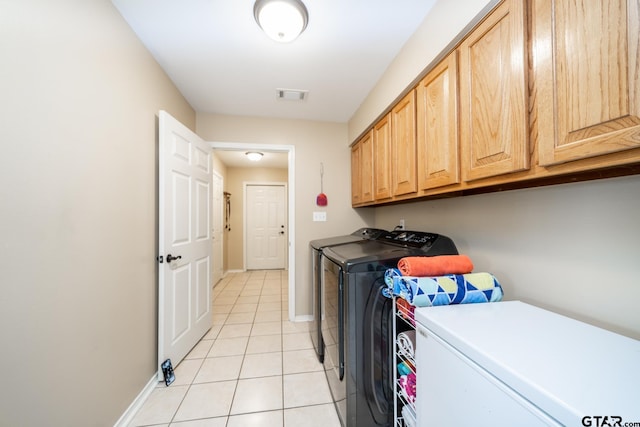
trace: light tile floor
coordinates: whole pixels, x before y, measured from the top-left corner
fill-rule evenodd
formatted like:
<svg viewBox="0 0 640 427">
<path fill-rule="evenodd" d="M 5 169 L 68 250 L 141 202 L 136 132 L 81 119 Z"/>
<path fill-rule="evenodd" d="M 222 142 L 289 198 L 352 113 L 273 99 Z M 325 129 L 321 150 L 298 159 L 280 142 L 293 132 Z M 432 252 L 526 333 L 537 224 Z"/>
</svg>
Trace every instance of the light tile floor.
<svg viewBox="0 0 640 427">
<path fill-rule="evenodd" d="M 175 369 L 176 381 L 168 387 L 160 383 L 131 422 L 129 427 L 150 426 L 213 427 L 340 427 L 322 367 L 315 356 L 308 330 L 309 322 L 288 322 L 288 293 L 287 272 L 277 270 L 229 274 L 215 286 L 213 293 L 213 327 Z"/>
</svg>

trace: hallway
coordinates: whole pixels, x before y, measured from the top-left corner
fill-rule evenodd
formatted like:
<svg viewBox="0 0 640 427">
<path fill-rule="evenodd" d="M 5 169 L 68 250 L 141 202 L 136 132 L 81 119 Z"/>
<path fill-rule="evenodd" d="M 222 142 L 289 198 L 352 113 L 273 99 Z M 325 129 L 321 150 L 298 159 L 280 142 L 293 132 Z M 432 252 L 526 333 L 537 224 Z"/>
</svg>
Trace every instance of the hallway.
<svg viewBox="0 0 640 427">
<path fill-rule="evenodd" d="M 322 367 L 316 358 L 308 332 L 309 322 L 290 322 L 287 317 L 288 301 L 288 287 L 287 272 L 282 269 L 229 274 L 216 285 L 213 292 L 213 327 L 194 348 L 175 370 L 176 380 L 169 388 L 161 382 L 132 421 L 129 427 L 154 426 L 211 427 L 244 427 L 249 426 L 272 427 L 340 427 Z"/>
</svg>

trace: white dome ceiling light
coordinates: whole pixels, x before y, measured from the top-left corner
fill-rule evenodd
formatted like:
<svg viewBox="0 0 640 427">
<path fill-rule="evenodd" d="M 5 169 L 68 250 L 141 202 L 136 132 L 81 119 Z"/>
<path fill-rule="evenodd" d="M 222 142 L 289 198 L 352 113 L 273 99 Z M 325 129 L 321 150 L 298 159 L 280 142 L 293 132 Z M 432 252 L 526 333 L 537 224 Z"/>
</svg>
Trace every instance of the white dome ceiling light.
<svg viewBox="0 0 640 427">
<path fill-rule="evenodd" d="M 246 152 L 245 154 L 250 161 L 258 161 L 262 159 L 263 155 L 263 153 L 259 152 Z"/>
<path fill-rule="evenodd" d="M 254 16 L 258 24 L 267 35 L 272 39 L 278 42 L 285 43 L 290 42 L 297 38 L 306 28 L 308 21 L 308 12 L 304 4 L 299 0 L 257 0 L 254 5 Z"/>
</svg>

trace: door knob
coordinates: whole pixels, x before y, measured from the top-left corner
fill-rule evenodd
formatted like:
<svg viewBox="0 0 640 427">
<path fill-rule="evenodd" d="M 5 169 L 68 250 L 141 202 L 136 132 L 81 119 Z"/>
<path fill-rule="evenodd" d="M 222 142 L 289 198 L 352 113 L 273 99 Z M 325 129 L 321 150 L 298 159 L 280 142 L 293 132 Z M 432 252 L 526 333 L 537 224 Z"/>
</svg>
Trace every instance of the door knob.
<svg viewBox="0 0 640 427">
<path fill-rule="evenodd" d="M 181 257 L 180 255 L 176 256 L 172 256 L 171 254 L 168 254 L 166 258 L 169 263 L 173 261 L 173 260 L 177 260 L 181 259 Z"/>
</svg>

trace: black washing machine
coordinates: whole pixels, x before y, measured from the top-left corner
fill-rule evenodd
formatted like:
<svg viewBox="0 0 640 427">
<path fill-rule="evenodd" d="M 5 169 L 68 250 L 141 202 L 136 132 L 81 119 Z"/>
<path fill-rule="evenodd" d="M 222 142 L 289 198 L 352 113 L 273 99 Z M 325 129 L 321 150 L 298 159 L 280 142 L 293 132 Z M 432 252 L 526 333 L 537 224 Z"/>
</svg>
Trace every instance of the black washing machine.
<svg viewBox="0 0 640 427">
<path fill-rule="evenodd" d="M 321 317 L 323 312 L 322 305 L 321 263 L 322 251 L 325 248 L 358 241 L 375 239 L 385 233 L 385 230 L 373 228 L 360 228 L 349 235 L 339 236 L 314 240 L 310 241 L 311 255 L 312 289 L 312 296 L 313 318 L 310 328 L 311 339 L 318 358 L 322 364 L 324 355 L 324 347 L 322 339 L 321 326 Z"/>
<path fill-rule="evenodd" d="M 393 422 L 393 376 L 392 357 L 393 347 L 392 324 L 392 300 L 382 295 L 385 271 L 396 266 L 400 259 L 407 256 L 426 255 L 454 255 L 458 252 L 452 240 L 445 236 L 432 233 L 399 230 L 385 233 L 376 239 L 350 243 L 324 249 L 322 260 L 322 278 L 324 286 L 324 317 L 321 322 L 323 340 L 325 345 L 324 368 L 334 403 L 343 426 L 356 427 L 391 426 Z"/>
</svg>

